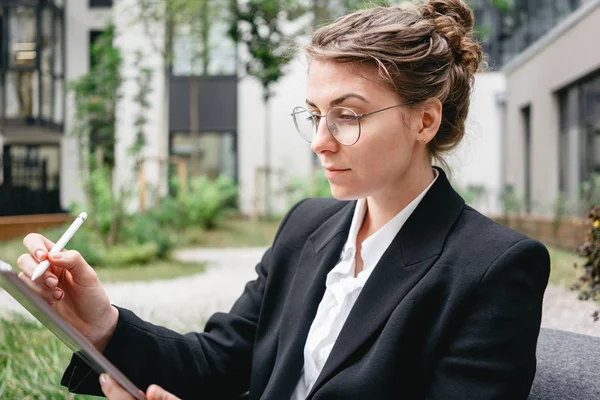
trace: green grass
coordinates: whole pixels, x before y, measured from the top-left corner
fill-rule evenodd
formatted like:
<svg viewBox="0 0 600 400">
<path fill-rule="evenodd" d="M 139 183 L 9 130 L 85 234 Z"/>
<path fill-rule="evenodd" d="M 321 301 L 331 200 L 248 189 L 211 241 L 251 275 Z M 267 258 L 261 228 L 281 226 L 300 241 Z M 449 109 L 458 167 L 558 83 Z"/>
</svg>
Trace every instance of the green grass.
<svg viewBox="0 0 600 400">
<path fill-rule="evenodd" d="M 556 248 L 555 247 L 547 246 L 550 253 L 551 263 L 550 283 L 568 288 L 570 288 L 572 284 L 576 282 L 581 273 L 581 269 L 573 267 L 575 263 L 579 266 L 583 266 L 585 259 L 580 257 L 574 252 Z"/>
<path fill-rule="evenodd" d="M 194 247 L 192 246 L 219 248 L 228 247 L 255 247 L 268 246 L 272 243 L 279 225 L 281 219 L 264 220 L 252 221 L 247 219 L 233 218 L 222 222 L 216 230 L 204 231 L 197 229 L 189 229 L 180 235 L 180 244 L 185 247 Z"/>
<path fill-rule="evenodd" d="M 17 268 L 17 260 L 19 256 L 25 252 L 25 248 L 23 244 L 23 238 L 15 238 L 15 239 L 0 241 L 0 259 L 12 265 L 14 269 Z M 43 230 L 43 234 L 49 238 L 55 241 L 64 233 L 66 227 L 62 226 L 54 228 Z"/>
<path fill-rule="evenodd" d="M 23 316 L 15 316 L 9 320 L 0 319 L 0 399 L 7 400 L 17 400 L 42 399 L 47 400 L 82 399 L 99 399 L 98 397 L 88 396 L 75 396 L 68 394 L 66 388 L 60 386 L 60 379 L 71 357 L 72 352 L 49 331 L 38 323 L 26 320 Z"/>
<path fill-rule="evenodd" d="M 173 279 L 175 278 L 203 273 L 205 270 L 205 263 L 194 263 L 182 262 L 174 260 L 160 260 L 144 265 L 122 267 L 102 268 L 97 269 L 97 273 L 102 283 L 119 282 L 144 281 Z"/>
</svg>

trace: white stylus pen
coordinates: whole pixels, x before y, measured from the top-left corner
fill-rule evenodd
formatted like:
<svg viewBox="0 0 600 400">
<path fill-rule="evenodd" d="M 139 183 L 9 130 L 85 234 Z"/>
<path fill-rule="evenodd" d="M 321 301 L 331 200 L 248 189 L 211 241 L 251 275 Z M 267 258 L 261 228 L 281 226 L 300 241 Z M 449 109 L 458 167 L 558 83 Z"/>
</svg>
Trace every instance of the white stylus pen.
<svg viewBox="0 0 600 400">
<path fill-rule="evenodd" d="M 49 253 L 57 253 L 63 250 L 66 245 L 87 218 L 87 213 L 81 212 L 75 220 L 61 237 L 52 248 Z M 38 264 L 34 271 L 32 276 L 32 280 L 35 280 L 44 274 L 50 264 L 49 260 L 44 260 Z"/>
</svg>

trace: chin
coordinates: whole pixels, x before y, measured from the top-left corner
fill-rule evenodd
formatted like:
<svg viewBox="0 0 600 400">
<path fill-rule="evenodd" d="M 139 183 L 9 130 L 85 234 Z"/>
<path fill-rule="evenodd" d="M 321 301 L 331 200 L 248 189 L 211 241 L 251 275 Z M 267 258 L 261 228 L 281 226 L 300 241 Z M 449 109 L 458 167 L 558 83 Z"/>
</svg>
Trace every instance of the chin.
<svg viewBox="0 0 600 400">
<path fill-rule="evenodd" d="M 346 186 L 336 185 L 330 183 L 330 188 L 332 195 L 335 199 L 344 201 L 355 200 L 361 198 L 360 191 Z M 364 197 L 366 196 L 361 196 Z"/>
</svg>

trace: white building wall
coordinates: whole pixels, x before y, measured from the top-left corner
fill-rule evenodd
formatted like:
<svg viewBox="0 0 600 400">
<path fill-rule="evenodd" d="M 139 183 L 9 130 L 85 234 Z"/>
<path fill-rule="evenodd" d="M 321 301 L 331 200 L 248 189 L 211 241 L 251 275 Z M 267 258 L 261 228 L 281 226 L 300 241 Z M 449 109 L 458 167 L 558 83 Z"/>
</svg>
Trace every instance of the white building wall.
<svg viewBox="0 0 600 400">
<path fill-rule="evenodd" d="M 147 186 L 146 197 L 146 206 L 151 199 L 151 194 L 157 188 L 161 194 L 165 193 L 167 185 L 168 135 L 168 118 L 166 110 L 167 105 L 165 97 L 168 89 L 165 74 L 164 56 L 161 50 L 163 46 L 163 28 L 159 25 L 146 30 L 142 24 L 135 22 L 137 13 L 137 0 L 115 0 L 114 5 L 114 22 L 116 30 L 115 46 L 120 49 L 123 61 L 122 74 L 124 80 L 121 90 L 121 98 L 117 107 L 116 122 L 115 172 L 114 180 L 115 188 L 129 188 L 132 192 L 129 207 L 131 212 L 140 206 L 139 188 L 140 180 L 135 171 L 135 160 L 129 153 L 129 149 L 135 140 L 137 129 L 134 124 L 141 109 L 134 99 L 140 89 L 135 80 L 140 73 L 136 64 L 136 52 L 141 51 L 143 55 L 143 66 L 152 69 L 151 91 L 148 95 L 149 106 L 144 112 L 147 122 L 144 128 L 146 144 L 142 152 L 144 180 Z"/>
<path fill-rule="evenodd" d="M 502 211 L 501 195 L 502 191 L 502 107 L 499 102 L 505 90 L 505 80 L 503 74 L 498 72 L 486 72 L 477 75 L 471 101 L 465 136 L 461 144 L 445 158 L 450 168 L 451 178 L 457 189 L 464 191 L 471 186 L 483 186 L 484 194 L 473 200 L 472 205 L 480 211 L 489 215 L 499 215 Z M 281 178 L 277 177 L 273 179 L 272 192 L 275 198 L 271 203 L 275 214 L 284 212 L 290 204 L 285 197 L 279 194 L 284 184 L 288 184 L 292 178 L 297 177 L 308 181 L 311 173 L 312 155 L 309 144 L 302 140 L 295 130 L 290 115 L 293 107 L 304 104 L 306 96 L 307 76 L 307 64 L 301 53 L 292 63 L 287 74 L 276 87 L 276 94 L 271 102 L 271 120 L 272 134 L 271 157 L 272 164 L 277 171 L 281 172 Z M 242 213 L 253 214 L 256 191 L 262 200 L 262 187 L 255 187 L 255 169 L 264 165 L 264 109 L 261 100 L 262 91 L 258 82 L 250 77 L 240 81 L 239 92 L 239 151 L 240 197 Z M 263 202 L 259 202 L 261 212 Z"/>
<path fill-rule="evenodd" d="M 89 1 L 77 0 L 65 0 L 65 50 L 66 54 L 65 77 L 65 82 L 69 83 L 89 71 L 89 37 L 90 30 L 100 30 L 110 23 L 112 10 L 108 9 L 89 9 Z M 80 175 L 80 154 L 78 142 L 70 133 L 73 129 L 74 107 L 74 98 L 70 92 L 67 96 L 65 115 L 65 132 L 61 142 L 61 164 L 60 168 L 61 172 L 60 183 L 61 205 L 65 209 L 73 200 L 81 204 L 85 201 L 82 185 L 83 181 Z"/>
<path fill-rule="evenodd" d="M 116 161 L 115 188 L 124 187 L 137 188 L 138 178 L 133 171 L 133 160 L 128 154 L 128 150 L 135 138 L 136 130 L 134 124 L 138 109 L 133 99 L 138 90 L 135 80 L 138 71 L 134 65 L 136 50 L 142 50 L 146 57 L 144 64 L 153 70 L 152 91 L 149 96 L 150 106 L 146 113 L 148 120 L 146 127 L 146 137 L 147 145 L 143 152 L 145 178 L 149 191 L 158 188 L 163 194 L 166 189 L 166 163 L 168 152 L 167 118 L 164 100 L 166 88 L 163 57 L 155 48 L 161 44 L 156 39 L 162 37 L 160 27 L 154 27 L 151 39 L 139 24 L 134 24 L 136 0 L 115 0 L 113 8 L 89 8 L 87 1 L 75 0 L 67 0 L 65 16 L 66 38 L 65 46 L 66 56 L 66 81 L 69 82 L 89 72 L 90 31 L 103 29 L 113 21 L 117 34 L 115 45 L 120 48 L 123 59 L 122 73 L 124 78 L 121 94 L 122 98 L 117 108 L 116 139 L 115 157 Z M 69 134 L 73 128 L 74 108 L 74 100 L 71 93 L 67 97 L 65 125 L 65 135 L 61 143 L 61 202 L 63 207 L 67 207 L 73 200 L 83 204 L 85 199 L 82 187 L 83 177 L 80 176 L 80 150 L 76 139 Z M 136 191 L 129 208 L 134 209 L 139 203 Z"/>
<path fill-rule="evenodd" d="M 484 72 L 476 75 L 466 127 L 465 136 L 459 146 L 445 159 L 449 165 L 452 182 L 460 192 L 466 192 L 470 186 L 478 186 L 483 187 L 484 193 L 472 201 L 471 205 L 483 213 L 490 215 L 500 215 L 502 211 L 501 197 L 503 186 L 502 172 L 503 126 L 503 108 L 501 104 L 506 86 L 504 75 L 500 72 Z"/>
<path fill-rule="evenodd" d="M 307 66 L 301 53 L 288 67 L 286 74 L 274 88 L 275 95 L 271 99 L 271 117 L 269 122 L 271 129 L 271 164 L 275 171 L 271 187 L 272 198 L 270 203 L 274 214 L 284 213 L 290 205 L 289 200 L 282 192 L 284 188 L 294 178 L 310 179 L 312 152 L 309 144 L 300 137 L 295 130 L 291 116 L 291 112 L 294 107 L 305 103 L 307 82 Z M 265 114 L 262 99 L 262 88 L 256 79 L 247 76 L 239 82 L 238 93 L 238 138 L 240 197 L 241 213 L 251 214 L 255 212 L 255 201 L 258 195 L 259 212 L 264 212 L 262 185 L 256 188 L 255 181 L 256 169 L 264 166 L 265 154 Z"/>
<path fill-rule="evenodd" d="M 144 174 L 149 187 L 159 187 L 162 194 L 166 192 L 166 162 L 168 158 L 168 116 L 165 100 L 167 85 L 164 74 L 164 61 L 157 49 L 160 45 L 160 27 L 155 27 L 152 37 L 139 25 L 133 23 L 135 0 L 115 0 L 114 9 L 88 9 L 88 1 L 68 0 L 65 14 L 67 63 L 66 80 L 70 81 L 89 71 L 89 31 L 102 29 L 114 18 L 117 34 L 116 45 L 121 49 L 124 63 L 123 72 L 125 80 L 117 115 L 116 185 L 137 185 L 137 177 L 132 175 L 132 159 L 126 152 L 135 137 L 134 119 L 138 110 L 133 98 L 138 89 L 134 82 L 137 71 L 134 64 L 136 50 L 140 49 L 146 54 L 146 65 L 154 70 L 146 130 L 147 145 L 144 151 Z M 504 79 L 500 73 L 484 73 L 477 75 L 465 140 L 452 156 L 446 157 L 455 183 L 463 189 L 471 185 L 484 185 L 487 195 L 473 205 L 484 213 L 495 214 L 500 213 L 501 172 L 501 110 L 496 101 L 497 96 L 504 92 Z M 285 196 L 284 189 L 296 177 L 308 182 L 311 172 L 313 159 L 309 144 L 302 140 L 295 130 L 290 114 L 293 108 L 306 102 L 307 65 L 304 55 L 301 51 L 286 70 L 286 74 L 274 88 L 269 122 L 271 130 L 271 164 L 275 172 L 271 184 L 271 206 L 274 214 L 284 213 L 290 205 L 290 198 Z M 263 212 L 264 192 L 262 185 L 256 186 L 257 170 L 265 165 L 265 111 L 262 99 L 262 89 L 257 80 L 251 77 L 241 77 L 238 87 L 238 172 L 240 187 L 240 207 L 242 213 L 250 215 L 256 211 Z M 83 195 L 78 165 L 79 150 L 74 138 L 64 135 L 61 148 L 61 200 L 64 207 L 74 200 L 83 201 Z M 72 128 L 73 100 L 70 95 L 67 104 L 66 133 Z M 130 206 L 132 210 L 139 205 L 138 198 L 134 197 Z"/>
</svg>

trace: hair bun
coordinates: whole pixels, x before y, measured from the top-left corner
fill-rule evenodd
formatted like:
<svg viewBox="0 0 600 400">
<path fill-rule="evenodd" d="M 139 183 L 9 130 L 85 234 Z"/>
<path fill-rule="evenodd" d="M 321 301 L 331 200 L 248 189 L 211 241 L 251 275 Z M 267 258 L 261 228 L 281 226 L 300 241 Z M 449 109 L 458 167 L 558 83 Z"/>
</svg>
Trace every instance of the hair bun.
<svg viewBox="0 0 600 400">
<path fill-rule="evenodd" d="M 480 46 L 473 38 L 474 17 L 470 8 L 463 0 L 431 0 L 421 6 L 421 13 L 424 17 L 433 21 L 436 31 L 445 38 L 456 57 L 457 61 L 463 64 L 473 73 L 477 71 L 483 57 Z"/>
</svg>

